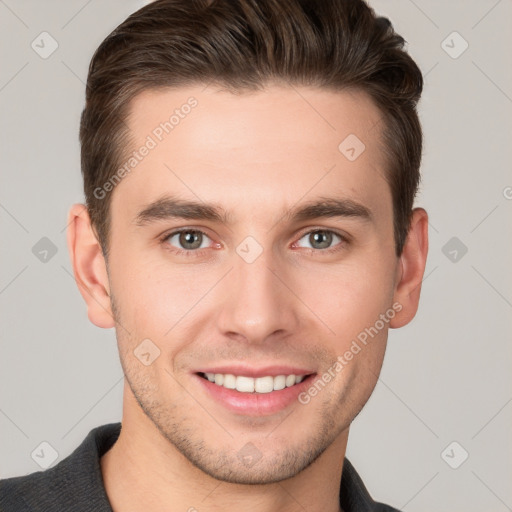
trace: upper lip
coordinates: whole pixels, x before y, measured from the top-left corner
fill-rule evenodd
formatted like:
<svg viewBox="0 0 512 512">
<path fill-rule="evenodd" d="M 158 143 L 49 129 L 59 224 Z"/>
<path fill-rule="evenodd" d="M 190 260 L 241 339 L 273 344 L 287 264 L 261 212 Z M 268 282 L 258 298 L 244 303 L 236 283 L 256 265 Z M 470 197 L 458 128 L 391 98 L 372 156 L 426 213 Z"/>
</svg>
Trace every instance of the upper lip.
<svg viewBox="0 0 512 512">
<path fill-rule="evenodd" d="M 222 365 L 224 366 L 205 367 L 198 370 L 194 373 L 232 374 L 238 376 L 244 376 L 256 378 L 267 376 L 292 375 L 309 375 L 316 372 L 309 369 L 286 365 L 275 365 L 257 368 L 244 365 Z"/>
</svg>

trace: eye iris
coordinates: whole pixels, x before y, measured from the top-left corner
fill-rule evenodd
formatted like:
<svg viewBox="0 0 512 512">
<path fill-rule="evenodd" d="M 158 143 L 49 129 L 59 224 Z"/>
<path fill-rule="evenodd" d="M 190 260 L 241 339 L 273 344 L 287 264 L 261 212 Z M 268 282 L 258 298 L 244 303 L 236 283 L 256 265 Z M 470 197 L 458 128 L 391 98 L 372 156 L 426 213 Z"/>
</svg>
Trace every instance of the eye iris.
<svg viewBox="0 0 512 512">
<path fill-rule="evenodd" d="M 314 244 L 318 242 L 321 246 L 317 248 L 328 248 L 330 245 L 332 241 L 332 233 L 331 233 L 324 231 L 319 231 L 312 233 L 310 236 L 310 241 L 312 241 L 312 245 L 314 246 Z M 322 239 L 324 239 L 323 243 Z"/>
<path fill-rule="evenodd" d="M 179 240 L 180 244 L 184 247 L 190 249 L 194 249 L 200 247 L 201 243 L 201 233 L 194 231 L 184 231 L 180 233 Z M 193 244 L 193 247 L 187 246 L 187 244 Z M 199 243 L 197 244 L 198 239 Z"/>
</svg>

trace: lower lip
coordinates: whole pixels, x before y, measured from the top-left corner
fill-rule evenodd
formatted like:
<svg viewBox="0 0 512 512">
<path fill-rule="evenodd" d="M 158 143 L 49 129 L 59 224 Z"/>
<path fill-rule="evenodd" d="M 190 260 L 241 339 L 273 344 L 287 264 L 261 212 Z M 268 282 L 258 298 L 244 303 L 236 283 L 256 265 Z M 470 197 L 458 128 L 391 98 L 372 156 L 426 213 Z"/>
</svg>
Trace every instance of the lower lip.
<svg viewBox="0 0 512 512">
<path fill-rule="evenodd" d="M 298 401 L 298 395 L 306 389 L 307 389 L 314 374 L 308 376 L 300 383 L 284 389 L 267 393 L 245 393 L 230 389 L 217 385 L 198 375 L 194 374 L 199 383 L 210 396 L 225 407 L 233 412 L 249 416 L 255 416 L 270 415 L 285 409 L 293 403 Z"/>
</svg>

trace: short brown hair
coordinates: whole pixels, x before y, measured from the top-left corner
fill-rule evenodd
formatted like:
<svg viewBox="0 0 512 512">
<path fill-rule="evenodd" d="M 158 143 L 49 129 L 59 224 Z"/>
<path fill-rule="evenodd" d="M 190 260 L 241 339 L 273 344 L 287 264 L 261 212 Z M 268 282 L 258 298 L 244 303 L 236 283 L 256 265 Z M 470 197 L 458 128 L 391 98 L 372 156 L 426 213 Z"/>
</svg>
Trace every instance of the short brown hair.
<svg viewBox="0 0 512 512">
<path fill-rule="evenodd" d="M 362 0 L 156 0 L 132 14 L 104 40 L 93 55 L 88 72 L 85 107 L 82 113 L 80 127 L 81 163 L 87 207 L 104 254 L 108 258 L 111 193 L 100 199 L 95 191 L 115 175 L 130 145 L 130 134 L 126 121 L 132 99 L 143 90 L 213 83 L 237 91 L 261 89 L 271 81 L 284 81 L 297 85 L 315 86 L 337 90 L 352 88 L 364 91 L 371 97 L 383 115 L 384 125 L 382 134 L 387 161 L 386 177 L 392 193 L 396 255 L 400 256 L 407 236 L 414 200 L 419 184 L 422 147 L 422 131 L 416 108 L 423 86 L 423 77 L 417 65 L 404 50 L 405 40 L 395 32 L 389 20 L 379 16 Z"/>
</svg>

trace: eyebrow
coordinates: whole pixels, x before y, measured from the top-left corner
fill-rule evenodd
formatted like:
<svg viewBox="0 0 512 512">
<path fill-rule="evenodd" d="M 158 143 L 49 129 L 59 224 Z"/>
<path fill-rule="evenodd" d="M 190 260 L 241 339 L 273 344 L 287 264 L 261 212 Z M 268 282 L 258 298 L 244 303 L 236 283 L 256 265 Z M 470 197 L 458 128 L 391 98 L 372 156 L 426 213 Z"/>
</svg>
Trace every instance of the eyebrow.
<svg viewBox="0 0 512 512">
<path fill-rule="evenodd" d="M 232 223 L 232 215 L 220 205 L 181 199 L 170 196 L 165 196 L 144 207 L 136 216 L 134 221 L 137 226 L 144 226 L 159 221 L 173 219 L 184 219 L 219 222 L 228 225 Z M 320 197 L 292 208 L 282 215 L 280 221 L 291 222 L 298 222 L 320 218 L 353 218 L 368 222 L 373 222 L 373 216 L 371 210 L 362 204 L 348 198 Z"/>
</svg>

